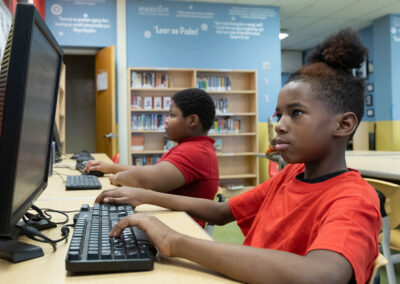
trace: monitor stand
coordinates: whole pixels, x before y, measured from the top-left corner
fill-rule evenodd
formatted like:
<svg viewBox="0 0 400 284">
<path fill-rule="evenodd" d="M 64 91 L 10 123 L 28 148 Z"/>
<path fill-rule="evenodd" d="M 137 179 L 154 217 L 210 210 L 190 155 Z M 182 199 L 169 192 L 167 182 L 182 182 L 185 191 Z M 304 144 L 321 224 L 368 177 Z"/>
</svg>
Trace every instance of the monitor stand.
<svg viewBox="0 0 400 284">
<path fill-rule="evenodd" d="M 11 262 L 16 263 L 27 260 L 44 256 L 44 252 L 40 246 L 33 245 L 21 242 L 17 240 L 20 235 L 22 235 L 22 229 L 18 226 L 21 222 L 13 228 L 13 230 L 7 235 L 0 235 L 0 258 L 7 260 Z M 42 219 L 38 225 L 32 225 L 39 230 L 41 230 L 57 226 L 51 220 L 49 224 L 44 224 Z"/>
</svg>

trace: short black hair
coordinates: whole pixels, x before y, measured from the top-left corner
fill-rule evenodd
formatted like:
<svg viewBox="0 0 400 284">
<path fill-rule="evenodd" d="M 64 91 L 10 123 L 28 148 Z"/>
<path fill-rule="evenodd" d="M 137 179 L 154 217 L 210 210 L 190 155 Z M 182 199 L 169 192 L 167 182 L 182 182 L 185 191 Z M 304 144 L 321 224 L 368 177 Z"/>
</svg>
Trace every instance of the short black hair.
<svg viewBox="0 0 400 284">
<path fill-rule="evenodd" d="M 328 37 L 310 53 L 306 60 L 308 64 L 292 75 L 289 79 L 287 83 L 294 81 L 303 81 L 310 84 L 314 94 L 323 102 L 325 102 L 329 109 L 335 113 L 348 112 L 354 112 L 360 124 L 364 111 L 364 82 L 361 78 L 357 78 L 352 74 L 352 69 L 359 68 L 366 57 L 368 51 L 362 44 L 357 33 L 349 28 L 346 28 Z"/>
<path fill-rule="evenodd" d="M 195 88 L 189 88 L 181 91 L 175 94 L 172 98 L 176 105 L 182 112 L 184 117 L 186 117 L 192 114 L 196 114 L 199 118 L 204 131 L 208 131 L 211 127 L 215 118 L 215 105 L 213 100 L 207 92 L 201 89 Z"/>
</svg>

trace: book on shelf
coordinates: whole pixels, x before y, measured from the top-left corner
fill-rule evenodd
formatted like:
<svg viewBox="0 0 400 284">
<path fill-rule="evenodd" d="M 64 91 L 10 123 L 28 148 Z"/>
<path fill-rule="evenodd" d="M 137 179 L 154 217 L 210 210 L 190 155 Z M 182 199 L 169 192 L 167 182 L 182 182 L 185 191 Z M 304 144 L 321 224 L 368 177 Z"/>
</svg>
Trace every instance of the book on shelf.
<svg viewBox="0 0 400 284">
<path fill-rule="evenodd" d="M 134 88 L 165 88 L 169 86 L 169 81 L 168 74 L 160 73 L 161 72 L 141 71 L 132 71 L 131 74 L 131 87 Z"/>
<path fill-rule="evenodd" d="M 229 76 L 217 76 L 209 75 L 207 76 L 197 77 L 197 87 L 202 89 L 216 91 L 227 91 L 231 90 L 231 80 Z"/>
<path fill-rule="evenodd" d="M 168 115 L 164 114 L 150 113 L 152 114 L 131 114 L 131 130 L 143 130 L 141 129 L 148 130 L 160 130 L 160 131 L 164 130 L 164 124 L 167 116 Z"/>
<path fill-rule="evenodd" d="M 144 136 L 140 135 L 132 135 L 131 138 L 131 150 L 134 151 L 143 151 L 144 149 Z"/>
<path fill-rule="evenodd" d="M 226 98 L 222 98 L 218 99 L 214 99 L 214 102 L 217 115 L 219 113 L 227 113 L 228 107 L 228 99 Z"/>
<path fill-rule="evenodd" d="M 135 72 L 131 72 L 131 87 L 134 88 L 141 87 L 141 81 L 138 75 L 139 74 Z"/>
<path fill-rule="evenodd" d="M 163 109 L 168 109 L 168 110 L 170 109 L 171 101 L 171 97 L 164 96 L 163 99 Z"/>
<path fill-rule="evenodd" d="M 215 119 L 210 130 L 210 133 L 240 133 L 241 129 L 241 121 L 242 120 L 229 117 L 223 117 L 225 118 L 221 118 Z"/>
<path fill-rule="evenodd" d="M 216 152 L 222 152 L 222 139 L 220 138 L 215 138 L 214 147 Z"/>
<path fill-rule="evenodd" d="M 155 164 L 160 160 L 161 156 L 161 155 L 156 154 L 152 155 L 134 155 L 133 153 L 132 158 L 132 164 L 136 166 L 150 165 L 154 165 Z"/>
<path fill-rule="evenodd" d="M 152 109 L 153 107 L 153 97 L 151 96 L 145 96 L 144 99 L 144 109 Z"/>
<path fill-rule="evenodd" d="M 162 97 L 158 96 L 155 96 L 154 99 L 154 109 L 162 109 Z"/>
<path fill-rule="evenodd" d="M 142 107 L 142 97 L 140 96 L 132 95 L 131 98 L 131 107 L 135 109 L 141 109 Z"/>
</svg>

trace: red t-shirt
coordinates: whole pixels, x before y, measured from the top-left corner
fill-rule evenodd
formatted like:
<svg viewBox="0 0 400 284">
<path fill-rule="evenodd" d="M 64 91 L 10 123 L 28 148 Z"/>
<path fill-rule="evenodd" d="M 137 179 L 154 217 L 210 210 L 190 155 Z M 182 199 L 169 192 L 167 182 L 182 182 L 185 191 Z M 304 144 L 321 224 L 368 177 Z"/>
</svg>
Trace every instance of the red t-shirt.
<svg viewBox="0 0 400 284">
<path fill-rule="evenodd" d="M 162 156 L 158 162 L 167 161 L 171 163 L 179 169 L 185 178 L 185 185 L 171 191 L 170 193 L 174 194 L 213 200 L 218 189 L 219 179 L 218 162 L 214 147 L 214 139 L 207 136 L 197 136 L 188 138 L 183 141 Z M 201 226 L 204 226 L 204 222 L 198 221 Z"/>
<path fill-rule="evenodd" d="M 321 182 L 313 183 L 308 183 L 297 180 L 296 176 L 304 171 L 304 164 L 296 164 L 285 167 L 278 175 L 253 189 L 229 200 L 230 208 L 246 238 L 243 245 L 285 251 L 304 256 L 310 251 L 321 249 L 334 251 L 343 255 L 352 265 L 357 283 L 366 283 L 370 276 L 374 265 L 374 261 L 378 255 L 378 243 L 377 236 L 381 227 L 381 220 L 379 208 L 379 199 L 374 189 L 363 179 L 358 171 L 352 170 Z"/>
</svg>

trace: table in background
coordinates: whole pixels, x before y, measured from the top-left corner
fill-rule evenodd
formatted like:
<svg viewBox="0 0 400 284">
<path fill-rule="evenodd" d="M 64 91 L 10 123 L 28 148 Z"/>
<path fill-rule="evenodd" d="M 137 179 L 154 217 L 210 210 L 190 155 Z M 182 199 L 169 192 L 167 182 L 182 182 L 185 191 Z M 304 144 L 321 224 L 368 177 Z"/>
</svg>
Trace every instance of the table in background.
<svg viewBox="0 0 400 284">
<path fill-rule="evenodd" d="M 40 246 L 44 252 L 44 256 L 16 264 L 0 259 L 0 283 L 86 283 L 206 283 L 231 283 L 235 282 L 217 273 L 185 259 L 164 257 L 158 254 L 152 271 L 111 273 L 84 275 L 75 275 L 68 273 L 65 269 L 65 259 L 69 245 L 70 236 L 68 242 L 61 242 L 57 244 L 57 251 L 53 252 L 51 245 L 34 241 L 23 236 L 19 239 L 24 242 Z M 38 207 L 56 209 L 66 211 L 79 210 L 82 204 L 92 205 L 96 197 L 102 190 L 83 190 L 65 191 L 65 184 L 66 175 L 74 175 L 81 174 L 76 170 L 65 168 L 54 168 L 57 173 L 49 177 L 48 186 L 35 203 Z M 213 240 L 195 221 L 184 212 L 171 211 L 157 206 L 147 205 L 141 205 L 136 207 L 135 211 L 156 216 L 164 223 L 181 233 L 198 238 L 208 240 Z M 60 227 L 42 231 L 45 235 L 53 239 L 61 238 Z M 106 176 L 99 179 L 104 189 L 113 187 Z M 55 222 L 63 221 L 65 217 L 55 213 L 51 213 Z M 96 159 L 109 160 L 106 155 L 92 154 Z M 72 212 L 68 223 L 72 223 Z M 69 234 L 72 236 L 73 228 Z"/>
<path fill-rule="evenodd" d="M 376 151 L 346 151 L 346 162 L 348 167 L 355 169 L 360 171 L 362 175 L 366 177 L 388 179 L 395 181 L 400 181 L 400 152 Z"/>
<path fill-rule="evenodd" d="M 400 152 L 378 151 L 346 151 L 346 161 L 347 167 L 355 169 L 361 172 L 362 176 L 373 178 L 382 179 L 388 179 L 393 181 L 400 182 Z M 258 157 L 267 158 L 278 163 L 281 170 L 286 164 L 282 158 L 279 154 L 268 155 L 260 153 L 255 155 Z"/>
</svg>

